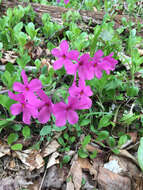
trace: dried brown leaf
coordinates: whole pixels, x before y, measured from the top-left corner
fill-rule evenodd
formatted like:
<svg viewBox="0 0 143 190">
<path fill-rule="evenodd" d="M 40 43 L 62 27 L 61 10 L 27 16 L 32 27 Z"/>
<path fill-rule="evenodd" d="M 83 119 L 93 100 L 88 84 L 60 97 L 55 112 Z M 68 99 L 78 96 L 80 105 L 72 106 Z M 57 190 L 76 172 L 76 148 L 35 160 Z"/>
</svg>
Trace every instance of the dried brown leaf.
<svg viewBox="0 0 143 190">
<path fill-rule="evenodd" d="M 21 151 L 15 151 L 15 152 L 17 156 L 29 169 L 31 171 L 35 169 L 38 169 L 44 166 L 44 161 L 42 157 L 38 151 L 32 150 L 27 150 L 23 151 L 19 152 Z"/>
<path fill-rule="evenodd" d="M 59 160 L 55 159 L 59 156 L 59 153 L 58 152 L 54 152 L 50 157 L 47 165 L 47 169 L 54 165 L 59 163 Z"/>
<path fill-rule="evenodd" d="M 46 145 L 44 149 L 44 151 L 43 149 L 41 154 L 44 158 L 45 157 L 51 154 L 57 150 L 60 146 L 56 140 L 53 140 L 51 143 Z"/>
<path fill-rule="evenodd" d="M 1 141 L 0 142 L 0 158 L 6 155 L 11 155 L 10 149 L 9 146 Z"/>
<path fill-rule="evenodd" d="M 68 182 L 67 183 L 66 190 L 74 190 L 74 184 L 70 181 Z"/>
</svg>

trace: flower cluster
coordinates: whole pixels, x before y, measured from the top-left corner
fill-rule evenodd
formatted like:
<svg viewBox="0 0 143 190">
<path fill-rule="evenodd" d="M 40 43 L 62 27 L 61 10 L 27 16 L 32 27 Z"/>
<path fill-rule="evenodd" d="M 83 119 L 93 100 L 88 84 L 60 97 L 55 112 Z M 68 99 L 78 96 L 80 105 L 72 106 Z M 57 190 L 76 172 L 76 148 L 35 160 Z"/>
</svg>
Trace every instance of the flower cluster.
<svg viewBox="0 0 143 190">
<path fill-rule="evenodd" d="M 21 75 L 23 80 L 23 84 L 19 82 L 15 82 L 12 89 L 20 94 L 15 94 L 9 91 L 9 97 L 14 100 L 18 102 L 18 103 L 12 105 L 10 109 L 13 115 L 17 115 L 23 112 L 23 123 L 30 124 L 31 117 L 36 118 L 43 124 L 48 122 L 52 113 L 55 116 L 56 120 L 55 124 L 58 126 L 64 126 L 67 120 L 70 124 L 74 124 L 78 122 L 78 115 L 76 110 L 89 109 L 92 105 L 92 101 L 90 97 L 93 93 L 91 90 L 90 86 L 86 86 L 86 80 L 90 80 L 96 77 L 99 79 L 102 77 L 102 72 L 104 71 L 108 74 L 115 69 L 117 62 L 113 57 L 113 52 L 107 56 L 103 56 L 103 52 L 99 49 L 92 58 L 88 53 L 86 53 L 80 56 L 80 53 L 76 50 L 69 50 L 69 46 L 67 41 L 63 40 L 60 44 L 59 48 L 53 48 L 52 53 L 57 59 L 53 65 L 54 70 L 58 70 L 64 66 L 67 73 L 74 76 L 74 80 L 72 85 L 69 89 L 69 93 L 68 102 L 66 103 L 62 101 L 55 104 L 53 104 L 51 100 L 42 89 L 42 84 L 40 80 L 34 79 L 29 82 L 24 70 L 22 70 Z M 78 80 L 75 79 L 78 75 Z"/>
<path fill-rule="evenodd" d="M 102 76 L 102 72 L 104 71 L 108 74 L 109 74 L 111 73 L 109 72 L 114 70 L 117 63 L 117 59 L 116 61 L 113 57 L 112 59 L 113 54 L 114 53 L 112 53 L 107 56 L 103 56 L 103 54 L 102 50 L 98 50 L 94 55 L 94 57 L 89 57 L 91 56 L 87 53 L 84 54 L 80 56 L 78 51 L 74 50 L 69 51 L 69 46 L 67 41 L 65 40 L 63 40 L 60 45 L 60 48 L 55 48 L 52 50 L 52 54 L 56 57 L 58 58 L 54 63 L 53 67 L 54 67 L 55 70 L 62 68 L 62 66 L 64 66 L 67 73 L 68 74 L 75 75 L 77 71 L 78 73 L 79 78 L 83 79 L 84 80 L 90 80 L 94 78 L 96 76 L 99 80 Z"/>
</svg>

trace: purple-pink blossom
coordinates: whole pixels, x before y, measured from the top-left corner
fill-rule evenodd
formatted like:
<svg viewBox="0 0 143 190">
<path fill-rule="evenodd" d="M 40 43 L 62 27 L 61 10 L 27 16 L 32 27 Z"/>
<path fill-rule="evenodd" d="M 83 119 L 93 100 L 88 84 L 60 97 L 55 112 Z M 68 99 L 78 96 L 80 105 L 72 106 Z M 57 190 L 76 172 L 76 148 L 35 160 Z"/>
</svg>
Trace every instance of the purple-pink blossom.
<svg viewBox="0 0 143 190">
<path fill-rule="evenodd" d="M 32 102 L 28 103 L 25 98 L 24 94 L 20 93 L 21 94 L 15 94 L 9 91 L 9 93 L 8 94 L 10 98 L 16 101 L 18 101 L 18 103 L 14 104 L 10 107 L 10 112 L 11 110 L 12 115 L 17 115 L 23 112 L 23 119 L 22 119 L 24 123 L 29 124 L 30 124 L 31 117 L 36 118 L 37 118 L 38 114 L 38 107 L 39 107 L 41 103 L 40 100 L 36 99 L 35 98 Z"/>
<path fill-rule="evenodd" d="M 89 54 L 88 53 L 84 53 L 86 54 L 83 54 L 77 62 L 78 63 L 77 65 L 77 69 L 79 77 L 85 80 L 91 80 L 93 77 L 91 69 L 91 65 L 90 61 L 91 59 Z"/>
<path fill-rule="evenodd" d="M 86 86 L 85 83 L 86 82 L 82 79 L 80 79 L 78 83 L 78 87 L 74 81 L 73 85 L 69 88 L 69 92 L 70 96 L 77 98 L 79 101 L 79 102 L 83 102 L 84 100 L 84 108 L 82 109 L 88 109 L 92 106 L 92 102 L 90 98 L 88 97 L 92 96 L 93 92 L 91 90 L 90 86 Z"/>
<path fill-rule="evenodd" d="M 13 90 L 17 92 L 23 93 L 26 99 L 27 100 L 31 102 L 31 100 L 32 102 L 34 97 L 34 99 L 36 98 L 34 92 L 36 92 L 42 88 L 42 84 L 40 80 L 36 79 L 31 80 L 28 84 L 28 79 L 26 74 L 24 70 L 22 70 L 21 74 L 23 81 L 24 84 L 23 84 L 19 82 L 15 82 L 13 85 Z"/>
<path fill-rule="evenodd" d="M 106 71 L 107 74 L 109 74 L 111 73 L 109 72 L 114 70 L 117 63 L 117 62 L 113 57 L 112 59 L 113 53 L 110 54 L 110 55 L 103 57 L 103 53 L 102 50 L 98 50 L 95 54 L 93 58 L 92 57 L 91 66 L 90 73 L 92 77 L 96 76 L 99 80 L 102 76 L 102 72 L 105 71 Z"/>
<path fill-rule="evenodd" d="M 43 90 L 39 90 L 37 93 L 37 94 L 40 98 L 42 102 L 41 107 L 40 105 L 40 110 L 38 114 L 38 118 L 39 122 L 43 124 L 46 123 L 47 123 L 47 122 L 50 118 L 52 111 L 52 107 L 53 105 L 51 99 L 47 96 Z"/>
<path fill-rule="evenodd" d="M 73 63 L 72 60 L 75 61 L 77 61 L 79 54 L 80 53 L 76 50 L 73 50 L 69 51 L 69 46 L 67 41 L 65 40 L 63 40 L 60 44 L 60 49 L 56 48 L 53 49 L 52 52 L 53 55 L 58 58 L 54 63 L 53 66 L 54 70 L 57 70 L 63 67 L 64 66 L 67 73 L 67 74 L 71 74 L 71 75 L 75 74 L 76 70 L 76 64 Z"/>
<path fill-rule="evenodd" d="M 53 113 L 56 118 L 56 122 L 55 124 L 60 127 L 60 126 L 64 126 L 66 123 L 67 120 L 70 124 L 74 124 L 78 122 L 78 115 L 75 110 L 86 109 L 86 101 L 83 99 L 80 100 L 77 98 L 69 96 L 68 98 L 68 102 L 67 104 L 63 102 L 61 102 L 54 104 L 53 109 Z"/>
<path fill-rule="evenodd" d="M 69 3 L 69 0 L 64 0 L 65 5 L 66 4 Z M 60 1 L 61 0 L 57 0 L 58 4 Z"/>
</svg>

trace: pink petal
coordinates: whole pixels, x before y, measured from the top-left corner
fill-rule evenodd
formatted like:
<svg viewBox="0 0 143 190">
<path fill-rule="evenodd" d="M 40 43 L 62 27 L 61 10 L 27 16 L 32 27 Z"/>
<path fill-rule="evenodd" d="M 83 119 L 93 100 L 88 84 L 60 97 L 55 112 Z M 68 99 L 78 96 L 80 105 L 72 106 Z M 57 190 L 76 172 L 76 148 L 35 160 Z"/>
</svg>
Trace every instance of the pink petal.
<svg viewBox="0 0 143 190">
<path fill-rule="evenodd" d="M 55 121 L 56 126 L 59 126 L 60 127 L 65 125 L 66 123 L 66 111 L 59 113 L 55 116 L 56 118 L 56 123 Z"/>
<path fill-rule="evenodd" d="M 36 79 L 34 79 L 30 81 L 29 86 L 28 84 L 29 90 L 30 90 L 34 92 L 35 92 L 40 89 L 42 88 L 42 84 L 40 80 Z"/>
<path fill-rule="evenodd" d="M 72 63 L 72 61 L 68 60 L 67 58 L 64 62 L 65 69 L 67 73 L 67 74 L 72 75 L 74 75 L 76 71 L 77 65 Z"/>
<path fill-rule="evenodd" d="M 51 52 L 52 54 L 53 55 L 56 57 L 61 57 L 62 55 L 61 51 L 59 49 L 55 48 L 54 49 L 53 48 Z"/>
<path fill-rule="evenodd" d="M 21 113 L 22 111 L 22 105 L 20 104 L 13 104 L 10 108 L 12 115 L 17 115 Z"/>
<path fill-rule="evenodd" d="M 76 112 L 72 110 L 69 110 L 67 113 L 67 119 L 69 122 L 69 123 L 73 125 L 74 124 L 78 122 L 78 116 Z"/>
<path fill-rule="evenodd" d="M 19 82 L 15 82 L 13 85 L 13 90 L 17 92 L 23 92 L 25 90 L 25 86 Z"/>
<path fill-rule="evenodd" d="M 64 2 L 66 5 L 69 1 L 70 0 L 64 0 Z"/>
<path fill-rule="evenodd" d="M 86 96 L 92 96 L 93 95 L 93 91 L 92 93 L 90 86 L 86 86 L 84 89 L 84 92 Z"/>
<path fill-rule="evenodd" d="M 28 85 L 28 79 L 26 74 L 24 70 L 22 70 L 21 74 L 23 81 L 25 85 Z"/>
<path fill-rule="evenodd" d="M 42 89 L 41 89 L 37 91 L 37 95 L 41 98 L 42 101 L 46 102 L 50 102 L 50 98 L 48 97 Z"/>
<path fill-rule="evenodd" d="M 60 113 L 65 111 L 67 107 L 67 105 L 65 103 L 61 102 L 58 103 L 53 105 L 53 114 L 56 115 Z"/>
<path fill-rule="evenodd" d="M 98 50 L 94 55 L 95 58 L 99 58 L 103 56 L 104 54 L 102 50 Z"/>
<path fill-rule="evenodd" d="M 79 53 L 77 50 L 71 50 L 67 55 L 69 59 L 73 60 L 78 61 Z"/>
<path fill-rule="evenodd" d="M 69 47 L 68 42 L 65 40 L 64 40 L 60 43 L 60 47 L 63 53 L 63 54 L 67 54 Z"/>
<path fill-rule="evenodd" d="M 54 62 L 53 65 L 54 70 L 57 70 L 62 68 L 63 64 L 63 58 L 60 58 Z"/>
<path fill-rule="evenodd" d="M 91 108 L 92 104 L 92 102 L 90 98 L 86 96 L 82 96 L 78 101 L 77 99 L 77 102 L 75 106 L 75 109 L 79 110 L 83 109 L 87 109 Z"/>
<path fill-rule="evenodd" d="M 28 124 L 32 123 L 30 122 L 31 116 L 31 114 L 27 108 L 24 108 L 23 111 L 23 122 L 27 124 Z"/>
<path fill-rule="evenodd" d="M 38 115 L 38 119 L 40 123 L 43 123 L 41 124 L 47 123 L 50 118 L 50 112 L 48 108 L 49 107 L 44 106 L 40 111 Z"/>
</svg>

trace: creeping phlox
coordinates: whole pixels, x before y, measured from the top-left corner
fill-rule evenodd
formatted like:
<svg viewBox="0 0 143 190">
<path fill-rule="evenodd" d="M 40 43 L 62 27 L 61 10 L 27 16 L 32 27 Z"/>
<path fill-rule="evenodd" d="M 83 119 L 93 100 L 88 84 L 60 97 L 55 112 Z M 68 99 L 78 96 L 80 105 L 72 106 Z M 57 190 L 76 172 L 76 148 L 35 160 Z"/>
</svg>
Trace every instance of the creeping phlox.
<svg viewBox="0 0 143 190">
<path fill-rule="evenodd" d="M 66 4 L 69 3 L 69 0 L 64 0 L 65 5 Z M 57 0 L 58 4 L 60 1 L 61 0 Z"/>
<path fill-rule="evenodd" d="M 76 110 L 89 109 L 92 105 L 92 101 L 90 97 L 94 94 L 93 93 L 90 86 L 86 86 L 85 80 L 90 80 L 95 77 L 99 79 L 102 77 L 102 72 L 105 71 L 109 75 L 111 70 L 112 72 L 115 68 L 117 61 L 112 57 L 113 53 L 109 54 L 108 56 L 104 56 L 102 50 L 98 50 L 92 58 L 88 53 L 86 53 L 80 56 L 80 53 L 76 50 L 69 50 L 69 46 L 67 41 L 63 40 L 60 44 L 59 48 L 54 48 L 51 53 L 57 58 L 53 65 L 54 70 L 58 70 L 64 66 L 67 73 L 74 76 L 73 84 L 69 89 L 69 93 L 68 102 L 66 103 L 62 101 L 55 104 L 53 104 L 51 100 L 42 89 L 42 82 L 38 79 L 34 79 L 29 82 L 24 70 L 22 70 L 21 75 L 23 80 L 23 84 L 19 82 L 15 82 L 12 89 L 20 94 L 15 94 L 9 91 L 9 97 L 19 103 L 13 104 L 10 108 L 12 115 L 17 115 L 23 112 L 23 122 L 30 125 L 31 117 L 36 118 L 43 124 L 48 122 L 52 114 L 55 116 L 56 120 L 55 122 L 56 126 L 64 126 L 68 120 L 69 124 L 74 124 L 78 122 L 78 115 Z M 78 73 L 78 84 L 76 79 Z"/>
</svg>

